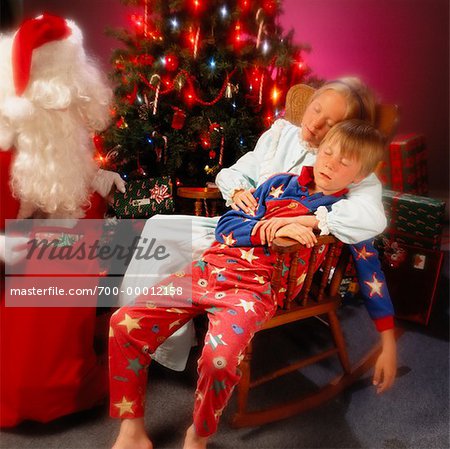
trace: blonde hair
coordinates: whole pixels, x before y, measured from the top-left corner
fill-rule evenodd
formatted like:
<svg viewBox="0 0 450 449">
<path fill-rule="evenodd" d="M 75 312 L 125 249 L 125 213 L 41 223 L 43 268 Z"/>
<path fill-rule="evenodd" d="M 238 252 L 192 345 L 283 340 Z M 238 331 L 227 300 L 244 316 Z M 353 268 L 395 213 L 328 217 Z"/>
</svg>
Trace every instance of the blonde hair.
<svg viewBox="0 0 450 449">
<path fill-rule="evenodd" d="M 355 160 L 361 164 L 360 174 L 367 176 L 375 170 L 378 163 L 384 158 L 385 144 L 385 140 L 381 133 L 374 127 L 365 121 L 353 119 L 340 122 L 332 127 L 323 140 L 321 144 L 337 143 L 340 148 L 340 155 L 345 158 Z"/>
<path fill-rule="evenodd" d="M 376 101 L 373 93 L 358 77 L 342 77 L 335 80 L 330 81 L 326 83 L 314 93 L 311 99 L 311 103 L 314 100 L 327 90 L 333 90 L 342 95 L 345 99 L 347 104 L 347 108 L 344 120 L 351 119 L 358 119 L 366 121 L 371 124 L 375 124 L 376 114 Z"/>
</svg>

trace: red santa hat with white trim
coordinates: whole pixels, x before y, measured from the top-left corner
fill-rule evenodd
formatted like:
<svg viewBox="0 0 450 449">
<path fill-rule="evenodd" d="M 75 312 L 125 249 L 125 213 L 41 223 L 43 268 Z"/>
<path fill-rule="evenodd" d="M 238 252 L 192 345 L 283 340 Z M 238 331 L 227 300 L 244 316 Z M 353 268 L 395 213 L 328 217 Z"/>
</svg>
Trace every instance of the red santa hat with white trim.
<svg viewBox="0 0 450 449">
<path fill-rule="evenodd" d="M 81 44 L 82 40 L 81 32 L 74 23 L 58 16 L 45 13 L 35 18 L 25 20 L 14 35 L 12 43 L 10 62 L 15 93 L 5 98 L 0 105 L 0 113 L 12 122 L 30 117 L 34 112 L 33 102 L 26 98 L 26 90 L 32 77 L 32 65 L 33 57 L 41 48 L 47 44 L 68 39 Z M 0 148 L 6 149 L 13 144 L 14 134 L 11 126 L 9 131 L 0 125 Z"/>
</svg>

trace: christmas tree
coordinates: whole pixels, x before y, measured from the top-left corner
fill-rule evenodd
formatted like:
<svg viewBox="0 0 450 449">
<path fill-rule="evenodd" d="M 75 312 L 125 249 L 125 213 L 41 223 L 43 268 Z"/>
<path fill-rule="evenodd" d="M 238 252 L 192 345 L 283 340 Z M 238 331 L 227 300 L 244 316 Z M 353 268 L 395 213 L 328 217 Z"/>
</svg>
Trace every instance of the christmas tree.
<svg viewBox="0 0 450 449">
<path fill-rule="evenodd" d="M 261 133 L 282 113 L 286 92 L 291 85 L 305 80 L 309 73 L 302 59 L 302 53 L 306 48 L 293 44 L 293 31 L 285 35 L 277 22 L 281 12 L 281 0 L 120 0 L 140 13 L 130 14 L 130 29 L 110 30 L 124 45 L 114 51 L 112 58 L 114 69 L 112 78 L 115 83 L 114 123 L 103 135 L 94 138 L 104 167 L 119 171 L 125 178 L 147 176 L 169 175 L 177 179 L 178 184 L 200 186 L 213 179 L 219 170 L 234 163 L 240 156 L 252 149 Z"/>
</svg>

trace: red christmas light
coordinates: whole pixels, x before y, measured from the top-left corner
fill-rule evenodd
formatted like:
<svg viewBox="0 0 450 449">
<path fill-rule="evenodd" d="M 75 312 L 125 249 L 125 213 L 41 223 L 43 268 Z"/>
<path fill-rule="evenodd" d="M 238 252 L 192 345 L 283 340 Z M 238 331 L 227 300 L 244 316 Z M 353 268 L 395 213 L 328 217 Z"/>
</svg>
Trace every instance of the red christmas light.
<svg viewBox="0 0 450 449">
<path fill-rule="evenodd" d="M 274 118 L 273 113 L 271 112 L 267 112 L 264 116 L 264 124 L 266 128 L 268 128 L 272 125 Z"/>
<path fill-rule="evenodd" d="M 154 28 L 154 24 L 147 21 L 146 25 L 144 16 L 136 14 L 129 15 L 129 19 L 131 24 L 135 31 L 137 35 L 142 35 L 146 38 L 156 40 L 162 40 L 162 35 L 158 30 Z M 149 27 L 153 24 L 153 28 Z"/>
<path fill-rule="evenodd" d="M 234 30 L 232 38 L 232 42 L 233 46 L 237 49 L 239 49 L 244 43 L 245 34 L 242 26 L 240 22 L 237 22 L 234 27 Z"/>
<path fill-rule="evenodd" d="M 240 43 L 242 39 L 241 30 L 241 26 L 239 22 L 238 22 L 235 27 L 235 31 L 236 31 L 235 35 L 235 39 L 236 43 Z"/>
<path fill-rule="evenodd" d="M 249 85 L 249 89 L 254 95 L 255 91 L 257 94 L 260 86 L 261 76 L 260 70 L 257 66 L 250 71 L 250 72 L 247 77 Z"/>
<path fill-rule="evenodd" d="M 169 71 L 175 71 L 178 67 L 179 63 L 178 58 L 177 56 L 171 53 L 168 53 L 165 57 L 165 68 Z"/>
<path fill-rule="evenodd" d="M 297 72 L 303 73 L 307 68 L 307 66 L 302 57 L 302 55 L 301 51 L 299 51 L 294 55 L 293 66 L 294 70 L 299 71 Z"/>
<path fill-rule="evenodd" d="M 173 88 L 173 81 L 171 77 L 170 76 L 166 76 L 161 78 L 162 83 L 167 87 L 165 88 L 172 90 Z"/>
<path fill-rule="evenodd" d="M 191 7 L 191 9 L 195 12 L 193 13 L 198 13 L 203 9 L 204 3 L 202 0 L 192 0 Z"/>
<path fill-rule="evenodd" d="M 93 137 L 93 142 L 96 149 L 99 154 L 103 153 L 104 147 L 104 140 L 103 136 L 96 134 Z"/>
<path fill-rule="evenodd" d="M 195 93 L 192 88 L 189 88 L 185 90 L 184 96 L 184 100 L 186 104 L 190 107 L 193 106 L 193 105 L 195 101 Z"/>
<path fill-rule="evenodd" d="M 262 5 L 265 12 L 269 15 L 273 15 L 276 13 L 278 5 L 276 0 L 264 0 Z"/>
<path fill-rule="evenodd" d="M 144 17 L 141 15 L 136 14 L 132 14 L 128 17 L 131 22 L 131 24 L 135 30 L 138 34 L 144 33 L 144 26 L 145 22 L 144 21 Z"/>
<path fill-rule="evenodd" d="M 274 85 L 271 92 L 271 99 L 273 104 L 275 105 L 277 104 L 279 100 L 281 95 L 281 91 L 278 89 L 276 85 Z"/>
<path fill-rule="evenodd" d="M 201 146 L 205 149 L 210 149 L 211 145 L 210 137 L 208 133 L 203 133 L 200 138 L 200 142 Z"/>
<path fill-rule="evenodd" d="M 151 30 L 153 31 L 148 31 L 147 34 L 148 37 L 153 39 L 154 40 L 158 40 L 162 41 L 163 39 L 162 34 L 157 30 Z"/>
<path fill-rule="evenodd" d="M 239 5 L 240 7 L 243 12 L 247 12 L 250 8 L 251 4 L 250 0 L 240 0 Z"/>
<path fill-rule="evenodd" d="M 190 29 L 187 38 L 188 42 L 191 47 L 193 47 L 195 42 L 195 34 L 191 27 Z"/>
<path fill-rule="evenodd" d="M 304 61 L 297 61 L 295 65 L 298 71 L 298 72 L 303 73 L 307 70 L 308 67 Z"/>
<path fill-rule="evenodd" d="M 194 59 L 196 56 L 199 48 L 200 38 L 200 29 L 198 26 L 194 28 L 193 26 L 190 26 L 187 34 L 186 35 L 186 42 L 187 46 L 191 48 L 194 54 Z"/>
</svg>

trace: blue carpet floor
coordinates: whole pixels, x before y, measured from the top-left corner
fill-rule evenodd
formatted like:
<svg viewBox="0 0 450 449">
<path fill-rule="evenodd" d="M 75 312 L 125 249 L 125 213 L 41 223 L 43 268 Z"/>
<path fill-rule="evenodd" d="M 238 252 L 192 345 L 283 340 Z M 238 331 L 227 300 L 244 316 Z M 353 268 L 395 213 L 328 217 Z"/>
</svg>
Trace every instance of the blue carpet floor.
<svg viewBox="0 0 450 449">
<path fill-rule="evenodd" d="M 259 427 L 236 430 L 229 427 L 228 420 L 235 405 L 233 400 L 225 412 L 218 432 L 211 444 L 211 449 L 252 448 L 264 449 L 295 448 L 442 449 L 450 447 L 449 438 L 449 335 L 448 280 L 444 275 L 429 327 L 403 322 L 397 323 L 405 328 L 405 332 L 398 342 L 398 375 L 394 388 L 382 395 L 377 395 L 371 383 L 371 373 L 367 374 L 336 398 L 316 409 L 282 421 Z M 149 385 L 146 417 L 148 430 L 157 448 L 181 448 L 184 431 L 190 422 L 196 373 L 195 350 L 187 370 L 182 373 L 171 372 L 154 364 L 150 369 L 151 381 Z M 108 418 L 105 407 L 60 419 L 48 424 L 24 423 L 17 428 L 3 431 L 0 435 L 0 447 L 6 449 L 75 448 L 111 448 L 119 423 Z M 326 330 L 322 324 L 313 319 L 298 329 L 292 328 L 277 334 L 263 335 L 255 342 L 255 362 L 259 370 L 283 357 L 292 357 L 293 352 L 299 349 L 307 352 L 322 344 Z M 288 379 L 256 392 L 251 402 L 255 405 L 277 398 L 286 399 L 301 390 L 314 387 L 339 373 L 339 364 L 330 359 L 319 366 L 291 374 Z M 356 300 L 345 305 L 340 312 L 341 319 L 352 360 L 357 360 L 378 338 L 364 308 Z"/>
</svg>

